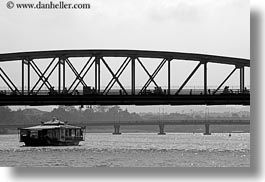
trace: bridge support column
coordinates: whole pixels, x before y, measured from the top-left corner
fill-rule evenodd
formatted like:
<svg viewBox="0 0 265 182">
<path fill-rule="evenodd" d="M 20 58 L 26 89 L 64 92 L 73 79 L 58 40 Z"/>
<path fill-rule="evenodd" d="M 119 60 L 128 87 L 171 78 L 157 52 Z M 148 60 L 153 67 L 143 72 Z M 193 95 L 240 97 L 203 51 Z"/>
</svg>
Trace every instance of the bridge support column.
<svg viewBox="0 0 265 182">
<path fill-rule="evenodd" d="M 66 76 L 65 67 L 65 59 L 62 59 L 63 73 L 63 88 L 65 91 L 66 87 L 65 85 L 66 81 L 65 74 Z"/>
<path fill-rule="evenodd" d="M 205 124 L 205 131 L 204 135 L 211 135 L 210 130 L 210 124 Z"/>
<path fill-rule="evenodd" d="M 28 85 L 27 94 L 30 95 L 30 60 L 28 59 L 23 59 L 22 62 L 22 95 L 26 95 L 25 92 L 25 82 L 27 82 L 27 87 Z M 27 66 L 27 74 L 26 72 L 27 77 L 27 81 L 25 79 L 25 71 L 26 73 L 25 69 L 26 69 L 25 67 Z"/>
<path fill-rule="evenodd" d="M 244 67 L 240 67 L 240 92 L 243 93 L 244 91 L 244 86 L 245 88 L 244 83 Z"/>
<path fill-rule="evenodd" d="M 131 82 L 132 80 L 131 87 L 132 91 L 131 92 L 132 95 L 135 95 L 135 58 L 131 58 Z"/>
<path fill-rule="evenodd" d="M 159 131 L 158 135 L 165 135 L 166 133 L 164 131 L 164 125 L 165 124 L 161 123 L 159 125 Z"/>
<path fill-rule="evenodd" d="M 96 56 L 95 59 L 95 89 L 97 93 L 100 93 L 100 59 L 102 59 L 98 56 Z"/>
<path fill-rule="evenodd" d="M 24 60 L 22 60 L 22 95 L 24 95 Z"/>
<path fill-rule="evenodd" d="M 114 130 L 113 135 L 120 135 L 121 134 L 120 129 L 120 125 L 116 124 L 114 126 Z"/>
<path fill-rule="evenodd" d="M 58 92 L 60 95 L 61 91 L 61 58 L 59 58 L 58 63 Z"/>
<path fill-rule="evenodd" d="M 204 65 L 204 95 L 207 95 L 207 62 L 205 62 Z"/>
<path fill-rule="evenodd" d="M 168 62 L 168 95 L 170 95 L 171 91 L 171 84 L 170 81 L 171 83 L 170 77 L 171 79 L 171 67 L 170 62 L 171 64 L 171 59 L 169 59 Z"/>
</svg>

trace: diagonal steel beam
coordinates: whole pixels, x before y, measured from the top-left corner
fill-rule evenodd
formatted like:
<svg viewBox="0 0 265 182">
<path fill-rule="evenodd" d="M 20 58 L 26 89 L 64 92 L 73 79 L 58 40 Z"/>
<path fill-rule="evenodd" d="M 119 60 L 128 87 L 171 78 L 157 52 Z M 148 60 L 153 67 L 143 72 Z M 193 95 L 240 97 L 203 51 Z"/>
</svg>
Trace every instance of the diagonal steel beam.
<svg viewBox="0 0 265 182">
<path fill-rule="evenodd" d="M 161 62 L 151 76 L 150 74 L 143 64 L 140 60 L 139 58 L 136 58 L 147 74 L 148 74 L 149 78 L 148 80 L 142 88 L 140 92 L 139 93 L 139 94 L 143 92 L 150 84 L 152 82 L 157 86 L 155 87 L 159 87 L 157 83 L 156 83 L 154 79 L 155 77 L 161 69 L 165 63 L 166 61 L 166 59 L 163 59 L 162 62 Z"/>
<path fill-rule="evenodd" d="M 129 64 L 130 63 L 130 59 L 129 59 L 124 67 L 121 71 L 117 76 L 117 79 L 119 79 L 119 78 L 123 72 Z M 111 85 L 108 91 L 107 90 L 107 94 L 116 82 L 116 80 L 114 80 L 114 81 Z"/>
<path fill-rule="evenodd" d="M 30 64 L 33 69 L 41 79 L 48 89 L 50 89 L 52 86 L 47 79 L 43 76 L 42 75 L 41 71 L 39 69 L 36 64 L 35 64 L 33 60 L 31 60 Z M 33 89 L 32 90 L 33 92 Z"/>
<path fill-rule="evenodd" d="M 81 73 L 78 73 L 72 64 L 69 59 L 66 59 L 66 62 L 72 70 L 76 76 L 75 80 L 74 80 L 68 90 L 69 92 L 73 86 L 76 82 L 77 80 L 81 81 L 78 83 L 82 83 L 82 85 L 86 87 L 87 86 L 82 77 L 81 76 L 83 72 L 87 66 L 90 62 L 92 58 L 91 56 L 89 59 L 83 67 L 81 71 L 79 72 Z"/>
<path fill-rule="evenodd" d="M 2 79 L 13 93 L 14 90 L 13 89 L 5 79 L 2 75 L 1 73 L 0 76 Z"/>
<path fill-rule="evenodd" d="M 115 77 L 119 78 L 120 76 L 123 72 L 129 63 L 130 62 L 130 58 L 128 57 L 127 57 L 119 68 L 115 74 Z M 108 93 L 113 86 L 116 82 L 115 78 L 113 76 L 112 78 L 108 84 L 105 88 L 103 92 L 104 95 L 105 91 L 107 95 Z"/>
<path fill-rule="evenodd" d="M 140 60 L 139 58 L 136 58 L 142 67 L 145 71 L 149 77 L 149 80 L 151 78 L 155 85 L 158 87 L 158 85 L 152 77 L 152 75 L 150 75 L 150 74 L 143 64 Z M 143 92 L 141 91 L 145 89 L 145 86 L 144 86 L 139 93 Z M 146 83 L 145 84 L 146 86 Z"/>
<path fill-rule="evenodd" d="M 126 95 L 128 95 L 127 91 L 125 89 L 122 84 L 121 84 L 119 80 L 115 75 L 104 59 L 104 58 L 101 57 L 100 59 L 101 59 L 109 71 L 112 75 L 114 79 L 115 79 L 122 89 Z"/>
<path fill-rule="evenodd" d="M 53 68 L 45 79 L 47 82 L 49 78 L 56 68 L 59 63 L 58 61 Z M 43 82 L 41 86 L 39 88 L 36 93 L 38 93 L 41 89 L 45 83 Z"/>
<path fill-rule="evenodd" d="M 88 72 L 95 62 L 96 57 L 92 62 L 84 73 L 83 76 L 81 76 L 78 82 L 74 88 L 73 91 L 76 90 L 76 89 L 79 85 L 81 83 L 81 79 L 82 81 L 83 79 Z M 92 58 L 91 56 L 91 58 L 90 61 Z"/>
<path fill-rule="evenodd" d="M 218 87 L 213 93 L 214 94 L 221 88 L 226 81 L 230 78 L 232 74 L 236 71 L 237 67 L 235 67 L 225 79 Z"/>
<path fill-rule="evenodd" d="M 162 61 L 156 69 L 152 75 L 152 78 L 149 78 L 149 80 L 146 85 L 145 88 L 147 88 L 150 84 L 152 81 L 153 80 L 154 82 L 154 79 L 161 69 L 166 62 L 166 59 L 163 59 Z"/>
<path fill-rule="evenodd" d="M 179 94 L 179 93 L 187 83 L 194 74 L 198 69 L 202 63 L 200 61 L 197 66 L 195 68 L 187 78 L 178 90 L 175 94 L 175 95 Z"/>
<path fill-rule="evenodd" d="M 20 95 L 21 93 L 20 92 L 12 81 L 0 66 L 0 71 L 1 72 L 3 73 L 1 75 L 1 73 L 0 74 L 0 76 L 7 85 L 12 91 L 12 92 L 17 91 Z M 2 75 L 3 74 L 6 78 L 6 80 Z M 14 88 L 13 90 L 11 86 L 11 84 Z M 10 84 L 8 82 L 9 80 Z"/>
<path fill-rule="evenodd" d="M 47 67 L 43 73 L 42 74 L 40 70 L 39 70 L 41 74 L 40 76 L 38 73 L 37 74 L 39 75 L 39 79 L 38 80 L 33 87 L 31 91 L 32 93 L 36 87 L 40 81 L 41 81 L 45 82 L 46 78 L 45 79 L 45 75 L 55 60 L 57 58 L 53 58 L 53 59 Z M 36 63 L 32 61 L 31 62 L 37 67 Z M 32 65 L 31 65 L 33 68 L 35 72 L 36 72 L 36 71 Z M 31 64 L 30 61 L 29 64 Z M 49 86 L 51 86 L 50 84 Z"/>
<path fill-rule="evenodd" d="M 71 87 L 75 84 L 76 80 L 80 79 L 80 77 L 81 73 L 88 64 L 91 59 L 92 57 L 89 59 L 89 61 L 87 61 L 84 67 L 83 67 L 81 72 L 79 74 L 68 58 L 67 57 L 66 62 L 70 68 L 74 73 L 76 77 L 76 78 L 70 87 Z M 81 84 L 82 82 L 83 86 L 87 86 L 85 82 L 82 80 L 81 79 Z M 68 90 L 70 90 L 69 88 Z"/>
</svg>

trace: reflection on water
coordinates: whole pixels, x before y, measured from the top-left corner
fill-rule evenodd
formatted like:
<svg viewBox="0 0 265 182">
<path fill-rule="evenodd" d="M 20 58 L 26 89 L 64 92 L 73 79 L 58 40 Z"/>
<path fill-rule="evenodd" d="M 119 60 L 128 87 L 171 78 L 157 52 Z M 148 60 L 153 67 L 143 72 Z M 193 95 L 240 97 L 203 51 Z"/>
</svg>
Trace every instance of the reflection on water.
<svg viewBox="0 0 265 182">
<path fill-rule="evenodd" d="M 135 133 L 118 135 L 114 135 L 107 133 L 90 133 L 86 135 L 86 141 L 80 142 L 80 146 L 50 147 L 25 147 L 18 139 L 18 135 L 0 135 L 0 166 L 47 166 L 98 167 L 106 166 L 113 167 L 117 166 L 128 167 L 189 167 L 193 166 L 206 167 L 214 166 L 219 167 L 250 167 L 250 134 L 244 133 L 236 133 L 229 137 L 228 134 L 213 134 L 210 136 L 205 136 L 201 134 L 178 133 L 167 133 L 167 135 L 161 136 L 149 133 Z"/>
</svg>

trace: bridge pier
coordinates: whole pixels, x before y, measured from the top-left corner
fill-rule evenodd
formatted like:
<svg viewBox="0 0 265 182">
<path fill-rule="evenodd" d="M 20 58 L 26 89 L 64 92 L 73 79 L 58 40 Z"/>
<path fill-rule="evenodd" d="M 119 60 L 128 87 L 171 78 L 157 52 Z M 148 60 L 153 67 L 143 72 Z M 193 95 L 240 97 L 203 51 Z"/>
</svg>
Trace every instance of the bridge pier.
<svg viewBox="0 0 265 182">
<path fill-rule="evenodd" d="M 205 131 L 204 135 L 211 135 L 210 130 L 210 124 L 205 124 Z"/>
<path fill-rule="evenodd" d="M 165 135 L 166 133 L 164 131 L 164 125 L 165 124 L 161 123 L 159 125 L 159 131 L 158 135 Z"/>
<path fill-rule="evenodd" d="M 116 124 L 114 126 L 114 130 L 113 135 L 120 135 L 121 134 L 120 129 L 120 125 Z"/>
</svg>

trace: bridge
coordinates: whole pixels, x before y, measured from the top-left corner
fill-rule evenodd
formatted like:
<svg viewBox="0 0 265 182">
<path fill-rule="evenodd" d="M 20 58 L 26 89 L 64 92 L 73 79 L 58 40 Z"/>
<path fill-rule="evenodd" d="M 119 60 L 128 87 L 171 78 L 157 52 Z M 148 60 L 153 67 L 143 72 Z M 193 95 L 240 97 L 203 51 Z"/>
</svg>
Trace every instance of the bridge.
<svg viewBox="0 0 265 182">
<path fill-rule="evenodd" d="M 114 135 L 118 135 L 121 134 L 120 129 L 121 126 L 136 125 L 158 125 L 159 129 L 159 135 L 165 135 L 166 133 L 164 132 L 165 128 L 165 125 L 204 125 L 205 127 L 205 131 L 204 135 L 210 135 L 210 125 L 250 125 L 250 120 L 165 120 L 163 121 L 148 121 L 128 122 L 117 122 L 93 123 L 88 123 L 84 124 L 88 127 L 91 126 L 112 126 L 114 127 L 114 131 L 113 133 Z"/>
<path fill-rule="evenodd" d="M 159 135 L 163 135 L 167 133 L 164 132 L 165 128 L 165 125 L 204 125 L 205 127 L 205 131 L 204 135 L 210 135 L 210 125 L 250 125 L 250 120 L 216 120 L 218 119 L 212 120 L 208 120 L 203 119 L 199 120 L 173 120 L 153 121 L 123 121 L 117 122 L 118 121 L 101 122 L 93 122 L 79 123 L 75 123 L 75 125 L 82 126 L 90 127 L 97 126 L 113 126 L 114 130 L 113 134 L 115 135 L 119 135 L 121 134 L 120 129 L 121 126 L 137 126 L 135 125 L 144 126 L 148 126 L 155 125 L 159 127 Z M 6 125 L 0 125 L 0 129 L 4 129 L 7 128 L 12 129 L 28 127 L 32 126 L 32 123 L 30 126 L 29 124 L 25 125 L 10 125 L 4 124 Z"/>
<path fill-rule="evenodd" d="M 0 89 L 0 105 L 104 105 L 250 105 L 250 90 L 245 88 L 245 68 L 250 66 L 250 60 L 238 58 L 201 54 L 172 52 L 154 51 L 130 50 L 60 50 L 56 51 L 46 51 L 24 52 L 0 54 L 0 84 L 0 88 L 6 87 L 7 89 Z M 209 88 L 208 84 L 207 63 L 212 63 L 230 65 L 234 66 L 230 73 L 225 77 L 221 83 L 216 83 L 217 88 Z M 177 79 L 171 75 L 174 70 L 171 63 L 178 60 L 193 62 L 197 64 L 184 80 L 180 86 L 175 85 Z M 203 82 L 202 89 L 186 89 L 184 88 L 200 67 L 203 67 Z M 223 86 L 227 81 L 238 69 L 241 75 L 238 79 L 240 85 L 238 89 L 231 89 Z M 168 71 L 164 76 L 167 85 L 163 87 L 157 83 L 155 79 L 158 74 L 163 68 Z M 11 71 L 22 75 L 13 79 L 3 65 L 11 62 L 17 64 Z M 148 79 L 138 88 L 136 76 L 140 70 L 148 76 Z M 147 70 L 146 62 L 151 62 L 153 58 L 160 62 L 154 71 Z M 86 60 L 81 70 L 77 70 L 72 61 L 78 58 Z M 130 75 L 128 79 L 130 84 L 129 86 L 122 83 L 121 78 L 125 70 L 129 70 Z M 110 63 L 114 59 L 122 59 L 122 63 L 117 70 L 111 68 Z M 102 80 L 106 80 L 106 77 L 102 78 L 105 72 L 111 75 L 108 84 L 102 85 Z M 67 75 L 71 72 L 75 77 L 73 81 L 68 80 Z M 39 61 L 48 63 L 47 67 L 40 66 L 36 63 Z M 118 90 L 113 87 L 115 84 L 119 86 Z M 87 76 L 92 71 L 93 76 Z M 155 87 L 150 87 L 152 83 Z M 141 70 L 137 69 L 139 66 Z"/>
</svg>

